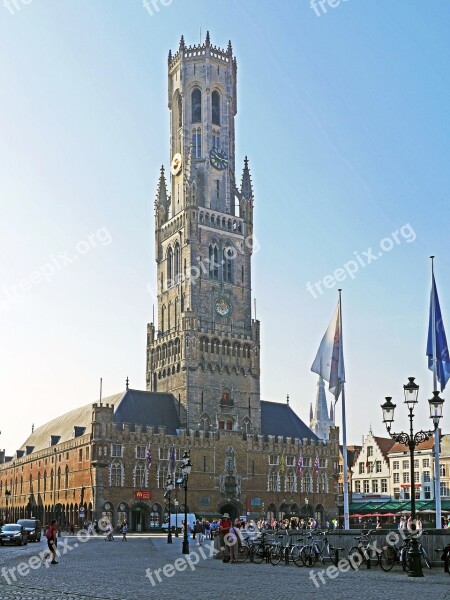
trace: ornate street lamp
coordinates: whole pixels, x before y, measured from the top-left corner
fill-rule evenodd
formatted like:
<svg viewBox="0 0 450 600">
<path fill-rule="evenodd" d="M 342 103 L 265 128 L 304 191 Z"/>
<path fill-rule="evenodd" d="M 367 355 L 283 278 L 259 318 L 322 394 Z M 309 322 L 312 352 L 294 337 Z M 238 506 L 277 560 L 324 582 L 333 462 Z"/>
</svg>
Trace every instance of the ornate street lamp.
<svg viewBox="0 0 450 600">
<path fill-rule="evenodd" d="M 188 526 L 187 520 L 188 508 L 187 501 L 188 479 L 190 473 L 192 468 L 189 451 L 186 449 L 182 458 L 181 470 L 183 478 L 183 485 L 185 493 L 184 510 L 184 534 L 182 546 L 182 554 L 189 554 Z"/>
<path fill-rule="evenodd" d="M 178 511 L 179 503 L 176 497 L 174 500 L 175 509 L 176 513 L 175 530 L 175 537 L 179 537 L 178 530 Z"/>
<path fill-rule="evenodd" d="M 430 417 L 433 421 L 434 430 L 422 431 L 414 433 L 413 428 L 414 408 L 418 401 L 419 386 L 415 382 L 413 377 L 408 377 L 408 383 L 403 386 L 404 390 L 405 403 L 408 407 L 409 411 L 410 430 L 409 434 L 404 432 L 398 433 L 391 432 L 391 427 L 394 420 L 394 413 L 396 406 L 392 401 L 392 397 L 385 397 L 386 402 L 381 405 L 383 416 L 383 421 L 390 436 L 395 441 L 408 447 L 410 452 L 410 483 L 411 517 L 413 522 L 410 547 L 408 553 L 408 577 L 423 577 L 419 544 L 415 530 L 416 509 L 415 488 L 414 451 L 419 444 L 430 439 L 438 427 L 442 412 L 444 400 L 439 397 L 439 392 L 434 391 L 432 398 L 428 400 L 430 408 Z"/>
<path fill-rule="evenodd" d="M 169 519 L 168 524 L 168 534 L 167 543 L 170 544 L 172 543 L 171 519 L 171 493 L 174 487 L 170 473 L 168 473 L 165 484 L 165 492 L 164 497 L 168 499 L 168 515 Z"/>
</svg>

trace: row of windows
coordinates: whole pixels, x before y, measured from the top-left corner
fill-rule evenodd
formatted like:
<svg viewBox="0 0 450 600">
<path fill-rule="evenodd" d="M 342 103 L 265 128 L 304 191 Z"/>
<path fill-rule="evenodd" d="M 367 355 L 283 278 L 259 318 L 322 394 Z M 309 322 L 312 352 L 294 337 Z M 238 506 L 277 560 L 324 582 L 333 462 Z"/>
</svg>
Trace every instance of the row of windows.
<svg viewBox="0 0 450 600">
<path fill-rule="evenodd" d="M 192 92 L 191 97 L 191 123 L 200 123 L 202 120 L 202 93 L 199 88 L 195 88 Z M 221 103 L 220 93 L 214 90 L 211 95 L 212 119 L 212 124 L 215 125 L 220 126 L 221 122 L 221 111 L 220 107 Z M 178 100 L 179 122 L 179 127 L 182 127 L 182 115 L 181 98 L 179 95 Z"/>
<path fill-rule="evenodd" d="M 244 344 L 243 346 L 238 342 L 234 342 L 232 345 L 229 341 L 225 340 L 221 343 L 219 339 L 215 338 L 209 340 L 207 336 L 200 337 L 200 351 L 237 357 L 241 357 L 241 353 L 243 358 L 250 358 L 251 354 L 251 348 L 249 344 Z"/>
<path fill-rule="evenodd" d="M 60 466 L 55 476 L 54 471 L 52 468 L 48 477 L 47 471 L 44 471 L 43 476 L 39 473 L 36 478 L 37 483 L 36 488 L 37 493 L 45 492 L 49 491 L 65 489 L 69 489 L 69 468 L 66 464 L 64 475 Z M 10 478 L 9 489 L 7 481 L 0 481 L 0 498 L 7 491 L 11 493 L 12 496 L 21 495 L 24 493 L 24 480 L 21 475 L 20 479 L 16 477 L 14 481 Z M 33 477 L 31 474 L 28 481 L 29 487 L 29 492 L 31 495 L 34 491 L 34 482 Z"/>
<path fill-rule="evenodd" d="M 361 481 L 357 480 L 354 481 L 354 493 L 361 493 L 361 491 L 366 494 L 371 493 L 387 493 L 388 489 L 388 480 L 384 478 L 380 480 L 375 479 L 371 480 L 363 480 L 361 485 Z"/>
<path fill-rule="evenodd" d="M 287 466 L 295 466 L 298 464 L 295 456 L 285 456 L 284 459 L 284 464 Z M 268 458 L 269 462 L 269 465 L 280 465 L 280 456 L 275 454 L 270 454 Z M 310 457 L 302 457 L 302 468 L 311 468 L 314 460 Z M 323 458 L 318 458 L 318 464 L 319 468 L 327 468 L 327 459 Z"/>
<path fill-rule="evenodd" d="M 365 472 L 370 473 L 381 473 L 382 471 L 382 461 L 380 460 L 369 462 L 368 460 L 367 463 L 361 462 L 359 462 L 359 474 L 364 474 Z"/>
<path fill-rule="evenodd" d="M 310 473 L 298 478 L 294 470 L 282 477 L 276 472 L 269 473 L 268 478 L 267 490 L 273 492 L 278 492 L 282 491 L 296 493 L 329 493 L 329 485 L 328 478 L 325 473 L 314 478 Z"/>
<path fill-rule="evenodd" d="M 422 461 L 422 467 L 425 468 L 429 468 L 430 466 L 430 459 L 428 458 L 423 458 Z M 392 462 L 392 466 L 393 470 L 399 470 L 400 468 L 400 462 L 399 460 L 395 460 Z M 403 460 L 402 463 L 402 469 L 409 469 L 410 467 L 410 461 L 408 460 Z M 414 466 L 415 470 L 420 468 L 420 464 L 419 459 L 414 459 Z"/>
</svg>

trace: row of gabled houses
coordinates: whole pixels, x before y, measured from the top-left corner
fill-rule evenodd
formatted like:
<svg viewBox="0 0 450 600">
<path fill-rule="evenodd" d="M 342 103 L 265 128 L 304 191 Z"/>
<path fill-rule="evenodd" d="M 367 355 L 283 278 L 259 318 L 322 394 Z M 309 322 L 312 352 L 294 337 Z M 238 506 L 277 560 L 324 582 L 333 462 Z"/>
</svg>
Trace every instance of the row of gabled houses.
<svg viewBox="0 0 450 600">
<path fill-rule="evenodd" d="M 414 456 L 414 482 L 410 478 L 410 455 L 408 447 L 391 439 L 374 435 L 370 428 L 368 435 L 364 436 L 361 445 L 347 446 L 348 476 L 350 497 L 353 504 L 371 502 L 380 504 L 389 501 L 406 501 L 411 499 L 412 490 L 414 490 L 415 498 L 421 501 L 431 501 L 435 499 L 434 438 L 417 445 Z M 440 435 L 440 495 L 442 499 L 450 499 L 450 434 Z M 343 493 L 343 459 L 341 446 L 341 452 L 339 482 L 339 496 L 341 500 Z"/>
</svg>

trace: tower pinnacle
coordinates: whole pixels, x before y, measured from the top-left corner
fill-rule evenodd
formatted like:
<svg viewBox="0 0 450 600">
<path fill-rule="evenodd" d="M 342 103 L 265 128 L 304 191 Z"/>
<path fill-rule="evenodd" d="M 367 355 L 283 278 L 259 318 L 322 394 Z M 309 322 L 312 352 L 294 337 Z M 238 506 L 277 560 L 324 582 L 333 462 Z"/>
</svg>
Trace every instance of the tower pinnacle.
<svg viewBox="0 0 450 600">
<path fill-rule="evenodd" d="M 241 192 L 242 196 L 248 200 L 253 197 L 253 190 L 251 178 L 248 164 L 248 160 L 247 155 L 244 160 L 244 167 L 242 176 L 241 187 Z"/>
</svg>

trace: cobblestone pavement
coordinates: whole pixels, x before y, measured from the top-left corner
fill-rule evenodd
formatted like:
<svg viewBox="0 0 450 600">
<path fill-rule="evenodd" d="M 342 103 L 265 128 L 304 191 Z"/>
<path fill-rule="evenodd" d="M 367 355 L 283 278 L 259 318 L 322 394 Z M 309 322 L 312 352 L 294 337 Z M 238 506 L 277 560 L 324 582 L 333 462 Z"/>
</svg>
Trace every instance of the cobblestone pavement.
<svg viewBox="0 0 450 600">
<path fill-rule="evenodd" d="M 30 544 L 22 548 L 0 547 L 0 600 L 51 600 L 59 598 L 67 600 L 127 600 L 156 597 L 160 600 L 181 598 L 204 599 L 219 596 L 220 600 L 239 598 L 278 600 L 291 596 L 309 600 L 321 595 L 330 600 L 382 600 L 394 597 L 398 600 L 411 600 L 426 594 L 434 600 L 450 600 L 450 577 L 440 568 L 426 569 L 422 579 L 407 578 L 397 567 L 390 573 L 383 573 L 379 568 L 341 573 L 333 580 L 324 575 L 325 585 L 318 574 L 323 567 L 313 569 L 281 565 L 275 567 L 269 564 L 256 565 L 251 563 L 233 564 L 210 558 L 212 551 L 204 545 L 201 552 L 192 539 L 190 563 L 185 562 L 181 553 L 181 538 L 173 538 L 173 545 L 167 545 L 165 536 L 149 536 L 129 536 L 128 542 L 122 542 L 118 536 L 114 542 L 105 542 L 102 537 L 90 539 L 87 543 L 82 543 L 74 537 L 61 539 L 59 547 L 62 554 L 57 565 L 49 565 L 38 556 L 45 551 L 45 542 Z M 311 572 L 315 573 L 318 587 L 312 581 Z M 18 567 L 23 562 L 29 567 Z M 161 569 L 166 566 L 166 576 Z"/>
</svg>

